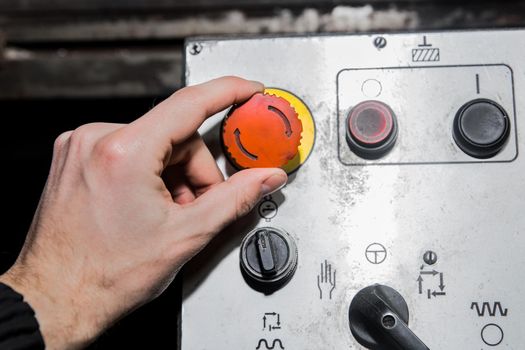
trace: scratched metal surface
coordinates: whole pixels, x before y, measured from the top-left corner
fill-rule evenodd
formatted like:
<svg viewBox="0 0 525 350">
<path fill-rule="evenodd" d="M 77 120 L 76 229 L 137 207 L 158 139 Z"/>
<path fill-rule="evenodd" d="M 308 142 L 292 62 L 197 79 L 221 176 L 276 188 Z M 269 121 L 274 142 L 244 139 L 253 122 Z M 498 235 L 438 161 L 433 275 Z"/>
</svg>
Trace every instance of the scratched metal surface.
<svg viewBox="0 0 525 350">
<path fill-rule="evenodd" d="M 185 272 L 181 321 L 181 349 L 186 350 L 219 349 L 363 349 L 352 337 L 348 324 L 348 307 L 355 293 L 370 284 L 379 283 L 391 286 L 404 295 L 410 310 L 409 327 L 432 349 L 519 349 L 525 342 L 525 303 L 521 300 L 524 290 L 525 234 L 525 162 L 519 151 L 524 150 L 525 80 L 525 30 L 395 34 L 383 35 L 387 45 L 379 50 L 373 43 L 377 35 L 293 37 L 188 42 L 186 57 L 186 78 L 189 85 L 227 74 L 239 75 L 291 91 L 304 100 L 314 115 L 317 132 L 313 153 L 301 169 L 291 176 L 289 184 L 271 200 L 278 205 L 277 215 L 268 221 L 256 212 L 229 228 L 190 264 Z M 404 161 L 411 164 L 364 164 L 348 152 L 337 123 L 352 104 L 367 99 L 374 87 L 359 88 L 362 81 L 372 78 L 381 81 L 382 91 L 377 98 L 405 111 L 397 116 L 402 127 L 396 149 L 389 155 L 391 163 Z M 242 278 L 239 267 L 238 248 L 241 238 L 255 226 L 281 226 L 296 239 L 299 255 L 297 272 L 288 285 L 269 297 L 250 289 Z M 461 154 L 450 137 L 452 116 L 462 103 L 479 96 L 494 99 L 504 107 L 511 117 L 512 131 L 510 140 L 500 155 L 488 162 L 481 162 Z M 231 174 L 232 170 L 223 157 L 217 136 L 221 114 L 209 120 L 201 131 L 225 173 Z M 425 34 L 427 43 L 440 50 L 439 61 L 413 63 L 413 50 L 423 44 Z M 365 249 L 373 243 L 380 243 L 387 250 L 386 257 L 378 253 L 378 264 L 369 263 Z M 316 281 L 326 260 L 336 278 L 335 286 Z M 414 67 L 452 66 L 456 68 L 430 68 L 356 71 L 361 68 Z M 439 256 L 436 264 L 427 267 L 422 257 L 428 249 Z M 197 56 L 189 52 L 196 42 L 203 47 Z M 414 114 L 422 111 L 428 124 L 418 120 Z M 438 130 L 424 129 L 429 123 Z M 476 73 L 480 83 L 477 94 Z M 420 77 L 426 84 L 415 83 Z M 472 65 L 464 69 L 455 66 Z"/>
</svg>

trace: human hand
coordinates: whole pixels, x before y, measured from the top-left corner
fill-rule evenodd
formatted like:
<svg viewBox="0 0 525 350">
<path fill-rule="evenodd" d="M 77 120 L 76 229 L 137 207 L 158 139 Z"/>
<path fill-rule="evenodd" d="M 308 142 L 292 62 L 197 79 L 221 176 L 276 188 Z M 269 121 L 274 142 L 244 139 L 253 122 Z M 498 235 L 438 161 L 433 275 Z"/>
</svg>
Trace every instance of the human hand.
<svg viewBox="0 0 525 350">
<path fill-rule="evenodd" d="M 240 171 L 225 181 L 212 156 L 196 131 L 206 118 L 263 90 L 262 84 L 232 77 L 228 77 L 180 90 L 130 125 L 97 123 L 85 125 L 57 137 L 49 176 L 23 249 L 15 264 L 0 280 L 22 294 L 35 311 L 47 347 L 51 349 L 78 348 L 86 345 L 104 330 L 122 316 L 159 295 L 169 284 L 183 265 L 198 252 L 227 224 L 250 211 L 261 197 L 277 190 L 286 183 L 287 175 L 280 169 L 253 169 Z"/>
</svg>

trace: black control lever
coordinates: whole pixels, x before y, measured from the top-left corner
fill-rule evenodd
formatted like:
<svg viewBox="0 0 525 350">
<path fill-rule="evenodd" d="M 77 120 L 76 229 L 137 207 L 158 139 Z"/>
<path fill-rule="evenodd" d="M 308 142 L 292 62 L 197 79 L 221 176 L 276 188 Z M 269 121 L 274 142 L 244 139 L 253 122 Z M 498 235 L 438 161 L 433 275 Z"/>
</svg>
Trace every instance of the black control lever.
<svg viewBox="0 0 525 350">
<path fill-rule="evenodd" d="M 409 316 L 408 307 L 402 296 L 395 290 L 387 286 L 377 284 L 365 288 L 358 292 L 351 303 L 349 311 L 349 320 L 352 333 L 359 343 L 369 349 L 374 350 L 430 350 L 408 327 L 408 320 Z"/>
</svg>

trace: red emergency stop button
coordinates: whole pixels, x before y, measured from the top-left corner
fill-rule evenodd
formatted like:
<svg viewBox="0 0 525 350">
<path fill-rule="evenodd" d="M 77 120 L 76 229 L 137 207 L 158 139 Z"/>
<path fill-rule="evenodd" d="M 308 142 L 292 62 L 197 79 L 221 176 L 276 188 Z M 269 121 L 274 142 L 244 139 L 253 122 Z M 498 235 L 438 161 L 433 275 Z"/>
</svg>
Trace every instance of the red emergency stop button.
<svg viewBox="0 0 525 350">
<path fill-rule="evenodd" d="M 357 104 L 350 112 L 347 119 L 346 136 L 347 141 L 350 148 L 356 155 L 366 159 L 376 159 L 382 157 L 391 150 L 395 143 L 397 136 L 397 121 L 394 113 L 390 107 L 381 101 L 369 100 Z"/>
<path fill-rule="evenodd" d="M 245 103 L 233 107 L 223 121 L 222 132 L 222 140 L 227 156 L 234 165 L 240 168 L 267 167 L 282 167 L 297 155 L 301 139 L 302 125 L 294 108 L 285 99 L 273 95 L 257 93 Z"/>
</svg>

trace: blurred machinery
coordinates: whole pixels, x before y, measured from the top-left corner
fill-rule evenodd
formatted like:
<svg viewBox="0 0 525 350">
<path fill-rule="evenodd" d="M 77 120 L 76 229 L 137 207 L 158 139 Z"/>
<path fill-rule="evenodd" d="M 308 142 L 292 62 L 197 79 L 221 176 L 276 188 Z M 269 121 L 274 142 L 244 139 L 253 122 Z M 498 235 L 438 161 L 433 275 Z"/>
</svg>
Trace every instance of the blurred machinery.
<svg viewBox="0 0 525 350">
<path fill-rule="evenodd" d="M 398 1 L 320 0 L 314 1 L 278 0 L 129 0 L 125 1 L 85 0 L 2 0 L 0 4 L 0 31 L 6 38 L 4 61 L 0 70 L 0 98 L 101 97 L 129 97 L 166 95 L 182 85 L 182 44 L 185 37 L 200 35 L 219 35 L 342 32 L 401 31 L 522 26 L 525 22 L 525 1 L 444 1 L 424 0 Z"/>
</svg>

